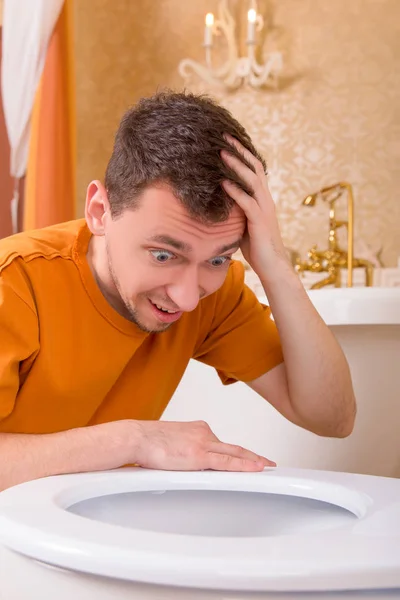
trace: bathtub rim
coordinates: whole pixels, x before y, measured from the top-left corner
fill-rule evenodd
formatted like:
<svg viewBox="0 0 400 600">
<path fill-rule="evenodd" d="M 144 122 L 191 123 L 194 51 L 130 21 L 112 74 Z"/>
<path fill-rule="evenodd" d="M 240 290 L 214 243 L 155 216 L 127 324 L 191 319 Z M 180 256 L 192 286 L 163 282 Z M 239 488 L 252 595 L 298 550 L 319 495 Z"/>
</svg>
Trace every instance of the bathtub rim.
<svg viewBox="0 0 400 600">
<path fill-rule="evenodd" d="M 305 290 L 313 304 L 327 325 L 400 325 L 400 287 L 354 287 L 352 288 L 323 288 L 319 290 Z M 266 295 L 257 295 L 258 300 L 263 304 L 270 304 Z"/>
</svg>

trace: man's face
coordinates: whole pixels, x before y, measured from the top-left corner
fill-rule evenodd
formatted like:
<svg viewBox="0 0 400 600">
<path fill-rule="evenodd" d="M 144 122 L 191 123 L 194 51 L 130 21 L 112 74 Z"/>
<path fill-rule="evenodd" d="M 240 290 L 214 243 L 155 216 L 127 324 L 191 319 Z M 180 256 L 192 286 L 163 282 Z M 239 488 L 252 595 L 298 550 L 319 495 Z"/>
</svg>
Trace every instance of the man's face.
<svg viewBox="0 0 400 600">
<path fill-rule="evenodd" d="M 118 219 L 112 219 L 107 211 L 104 220 L 104 237 L 106 254 L 108 261 L 108 293 L 114 297 L 114 307 L 144 330 L 150 332 L 163 332 L 185 312 L 193 311 L 201 298 L 211 294 L 221 287 L 226 277 L 231 256 L 238 248 L 246 227 L 246 220 L 243 212 L 236 204 L 226 222 L 203 225 L 191 217 L 167 186 L 146 188 L 140 200 L 139 206 L 135 211 L 126 210 Z"/>
</svg>

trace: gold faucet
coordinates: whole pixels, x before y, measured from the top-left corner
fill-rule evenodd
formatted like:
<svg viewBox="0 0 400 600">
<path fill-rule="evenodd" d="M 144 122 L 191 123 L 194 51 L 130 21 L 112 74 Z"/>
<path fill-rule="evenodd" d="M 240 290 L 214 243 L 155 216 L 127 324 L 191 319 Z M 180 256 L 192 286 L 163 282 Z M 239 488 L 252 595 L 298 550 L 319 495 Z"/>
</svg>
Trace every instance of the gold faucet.
<svg viewBox="0 0 400 600">
<path fill-rule="evenodd" d="M 332 284 L 336 287 L 341 287 L 341 269 L 347 268 L 347 287 L 353 287 L 353 267 L 365 267 L 365 286 L 372 286 L 373 278 L 373 264 L 369 261 L 362 259 L 354 258 L 354 199 L 352 187 L 348 182 L 341 182 L 330 186 L 326 187 L 308 196 L 303 200 L 302 205 L 314 207 L 318 198 L 329 203 L 329 227 L 328 250 L 318 251 L 317 246 L 313 246 L 308 252 L 308 261 L 296 260 L 295 269 L 299 274 L 305 271 L 318 272 L 327 272 L 328 276 L 310 287 L 312 289 L 318 289 Z M 342 195 L 347 190 L 347 221 L 336 219 L 335 203 Z M 343 226 L 347 227 L 347 251 L 341 248 L 339 244 L 337 230 Z"/>
</svg>

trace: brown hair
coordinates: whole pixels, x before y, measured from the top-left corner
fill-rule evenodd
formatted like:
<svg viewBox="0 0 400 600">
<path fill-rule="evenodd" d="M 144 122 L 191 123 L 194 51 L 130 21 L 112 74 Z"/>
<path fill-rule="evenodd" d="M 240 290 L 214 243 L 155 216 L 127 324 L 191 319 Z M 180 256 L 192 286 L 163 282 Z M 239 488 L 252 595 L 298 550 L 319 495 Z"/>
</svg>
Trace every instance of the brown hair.
<svg viewBox="0 0 400 600">
<path fill-rule="evenodd" d="M 248 193 L 253 193 L 233 170 L 228 168 L 220 157 L 220 150 L 224 148 L 231 151 L 247 164 L 242 155 L 238 154 L 222 135 L 228 133 L 240 141 L 242 145 L 258 158 L 266 169 L 265 162 L 255 149 L 248 134 L 229 112 L 208 97 L 185 92 L 162 91 L 151 97 L 142 99 L 123 115 L 116 136 L 113 151 L 106 170 L 105 184 L 113 217 L 119 217 L 126 208 L 134 208 L 142 191 L 151 184 L 164 183 L 170 185 L 174 193 L 193 217 L 204 222 L 218 222 L 226 219 L 234 203 L 221 186 L 223 179 L 230 179 Z"/>
</svg>

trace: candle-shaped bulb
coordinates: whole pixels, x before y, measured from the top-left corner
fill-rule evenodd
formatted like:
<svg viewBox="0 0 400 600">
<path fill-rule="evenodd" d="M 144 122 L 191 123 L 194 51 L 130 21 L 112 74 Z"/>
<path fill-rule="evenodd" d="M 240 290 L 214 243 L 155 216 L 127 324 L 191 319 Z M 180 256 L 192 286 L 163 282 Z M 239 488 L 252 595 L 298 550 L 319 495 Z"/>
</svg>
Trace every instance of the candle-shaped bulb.
<svg viewBox="0 0 400 600">
<path fill-rule="evenodd" d="M 255 24 L 257 20 L 257 13 L 255 9 L 252 8 L 248 10 L 248 24 L 247 39 L 248 43 L 254 43 L 255 39 Z"/>
<path fill-rule="evenodd" d="M 211 13 L 207 13 L 207 14 L 205 18 L 205 24 L 204 45 L 206 46 L 212 46 L 212 33 L 214 22 L 214 15 Z"/>
<path fill-rule="evenodd" d="M 214 23 L 214 15 L 211 13 L 207 13 L 205 20 L 205 23 L 207 27 L 212 27 Z"/>
<path fill-rule="evenodd" d="M 257 14 L 255 9 L 249 9 L 248 14 L 248 21 L 251 23 L 255 23 L 257 19 Z"/>
</svg>

